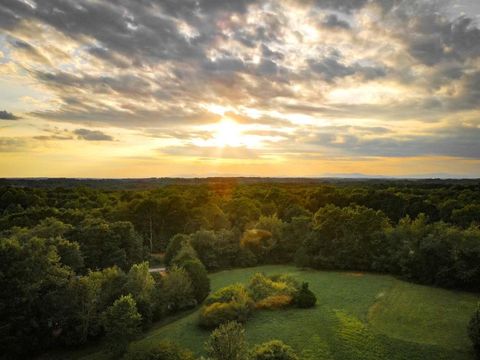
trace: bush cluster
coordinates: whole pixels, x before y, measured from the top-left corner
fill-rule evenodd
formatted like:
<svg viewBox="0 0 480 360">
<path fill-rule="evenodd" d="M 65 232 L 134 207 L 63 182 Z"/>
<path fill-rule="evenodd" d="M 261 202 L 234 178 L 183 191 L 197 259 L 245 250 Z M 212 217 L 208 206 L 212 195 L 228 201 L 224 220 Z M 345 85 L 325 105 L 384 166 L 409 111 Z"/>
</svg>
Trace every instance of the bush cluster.
<svg viewBox="0 0 480 360">
<path fill-rule="evenodd" d="M 200 326 L 207 328 L 213 328 L 230 321 L 236 321 L 242 323 L 246 322 L 254 309 L 281 309 L 295 304 L 299 307 L 310 307 L 315 305 L 316 301 L 315 295 L 308 288 L 308 284 L 304 284 L 301 288 L 297 281 L 289 275 L 281 275 L 267 276 L 257 272 L 250 280 L 246 287 L 241 284 L 236 284 L 225 287 L 210 295 L 205 301 L 204 305 L 200 311 L 199 322 Z"/>
<path fill-rule="evenodd" d="M 213 328 L 225 322 L 231 321 L 246 322 L 254 307 L 254 304 L 243 285 L 239 284 L 235 284 L 219 290 L 211 295 L 206 299 L 205 303 L 200 312 L 200 326 L 207 328 Z"/>
<path fill-rule="evenodd" d="M 250 295 L 255 302 L 261 301 L 269 297 L 282 295 L 285 296 L 292 297 L 295 292 L 297 291 L 298 285 L 294 279 L 290 277 L 284 275 L 283 277 L 277 276 L 272 277 L 268 277 L 260 273 L 256 273 L 251 279 L 247 287 Z"/>
<path fill-rule="evenodd" d="M 255 305 L 257 309 L 278 309 L 287 307 L 291 305 L 293 301 L 293 300 L 292 296 L 288 295 L 273 295 L 265 298 L 257 302 Z"/>
<path fill-rule="evenodd" d="M 278 340 L 273 340 L 256 346 L 252 352 L 251 357 L 252 360 L 299 360 L 299 358 L 290 346 L 286 345 L 282 341 Z"/>
</svg>

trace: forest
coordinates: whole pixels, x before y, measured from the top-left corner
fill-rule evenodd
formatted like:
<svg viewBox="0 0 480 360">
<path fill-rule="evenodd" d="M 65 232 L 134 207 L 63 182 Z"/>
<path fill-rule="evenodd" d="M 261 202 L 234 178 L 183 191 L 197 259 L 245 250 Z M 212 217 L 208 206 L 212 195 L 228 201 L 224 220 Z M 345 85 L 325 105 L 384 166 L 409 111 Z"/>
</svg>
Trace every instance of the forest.
<svg viewBox="0 0 480 360">
<path fill-rule="evenodd" d="M 245 339 L 243 325 L 254 313 L 293 306 L 300 312 L 316 304 L 308 282 L 301 283 L 285 274 L 256 274 L 244 285 L 233 285 L 211 291 L 210 276 L 218 271 L 267 265 L 293 265 L 300 269 L 388 274 L 407 282 L 478 294 L 480 290 L 480 180 L 334 180 L 213 178 L 176 181 L 140 180 L 2 180 L 0 190 L 0 350 L 4 359 L 28 358 L 51 352 L 105 344 L 113 358 L 140 359 L 193 359 L 193 355 L 179 345 L 163 341 L 153 352 L 139 354 L 129 350 L 129 342 L 163 321 L 200 308 L 199 326 L 212 332 L 206 346 L 210 359 L 299 359 L 294 350 L 280 340 L 272 340 L 247 351 L 245 343 L 231 339 Z M 465 328 L 472 342 L 472 350 L 480 357 L 480 312 L 478 308 Z M 155 267 L 163 268 L 161 272 L 150 270 Z M 227 348 L 234 352 L 224 355 Z"/>
</svg>

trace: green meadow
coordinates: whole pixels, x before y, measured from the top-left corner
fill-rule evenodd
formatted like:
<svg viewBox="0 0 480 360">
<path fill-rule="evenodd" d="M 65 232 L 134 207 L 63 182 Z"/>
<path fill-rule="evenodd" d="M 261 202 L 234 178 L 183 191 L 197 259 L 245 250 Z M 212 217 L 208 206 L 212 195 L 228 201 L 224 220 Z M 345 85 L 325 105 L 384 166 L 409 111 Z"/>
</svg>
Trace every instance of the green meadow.
<svg viewBox="0 0 480 360">
<path fill-rule="evenodd" d="M 245 282 L 256 272 L 262 272 L 266 274 L 287 273 L 294 276 L 300 281 L 308 281 L 318 300 L 317 306 L 311 309 L 264 310 L 256 312 L 246 325 L 247 337 L 251 345 L 273 339 L 279 339 L 292 346 L 305 359 L 345 360 L 372 359 L 436 360 L 473 359 L 473 354 L 466 330 L 466 326 L 479 298 L 476 294 L 446 290 L 408 283 L 387 275 L 341 272 L 329 272 L 299 269 L 292 266 L 263 266 L 252 268 L 228 270 L 211 274 L 212 291 L 232 283 Z M 175 317 L 155 326 L 140 339 L 132 344 L 132 348 L 143 348 L 152 346 L 159 341 L 167 339 L 174 341 L 192 350 L 198 355 L 203 355 L 203 344 L 210 333 L 197 327 L 198 310 Z M 107 359 L 108 355 L 98 348 L 67 356 L 86 360 Z"/>
</svg>

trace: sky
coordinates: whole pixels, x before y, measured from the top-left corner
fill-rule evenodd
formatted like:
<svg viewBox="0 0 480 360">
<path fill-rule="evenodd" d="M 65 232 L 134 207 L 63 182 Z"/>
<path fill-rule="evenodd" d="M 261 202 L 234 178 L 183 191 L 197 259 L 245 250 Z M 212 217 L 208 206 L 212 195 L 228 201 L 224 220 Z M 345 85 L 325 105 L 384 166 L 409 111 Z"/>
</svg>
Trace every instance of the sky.
<svg viewBox="0 0 480 360">
<path fill-rule="evenodd" d="M 112 0 L 108 1 L 66 0 L 0 0 L 0 177 L 104 177 L 119 178 L 181 176 L 262 176 L 295 177 L 345 176 L 355 174 L 403 177 L 480 177 L 480 0 L 230 0 Z"/>
</svg>

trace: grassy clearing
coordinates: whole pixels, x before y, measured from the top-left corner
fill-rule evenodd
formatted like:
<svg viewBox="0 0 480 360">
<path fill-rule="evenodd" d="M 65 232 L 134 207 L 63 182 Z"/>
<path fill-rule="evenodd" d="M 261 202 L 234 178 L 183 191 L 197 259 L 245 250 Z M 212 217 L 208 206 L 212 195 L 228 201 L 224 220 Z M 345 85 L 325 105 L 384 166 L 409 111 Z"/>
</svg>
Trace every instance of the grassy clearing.
<svg viewBox="0 0 480 360">
<path fill-rule="evenodd" d="M 394 287 L 378 300 L 376 304 L 370 308 L 369 321 L 374 329 L 391 337 L 407 341 L 434 345 L 445 346 L 449 348 L 460 350 L 470 346 L 467 334 L 466 326 L 475 307 L 475 300 L 472 301 L 472 294 L 457 292 L 406 283 L 397 281 Z"/>
<path fill-rule="evenodd" d="M 263 272 L 267 274 L 288 273 L 303 281 L 308 281 L 318 300 L 317 306 L 309 310 L 293 309 L 257 312 L 246 326 L 248 339 L 251 344 L 260 343 L 274 338 L 282 340 L 295 348 L 304 360 L 357 360 L 396 359 L 415 360 L 442 359 L 449 360 L 473 358 L 465 327 L 479 297 L 472 294 L 443 290 L 406 283 L 385 275 L 336 272 L 303 271 L 291 266 L 264 266 L 255 268 L 222 271 L 211 275 L 213 290 L 237 282 L 245 282 L 256 272 Z M 198 312 L 194 311 L 176 320 L 154 328 L 140 340 L 131 345 L 135 348 L 151 347 L 161 339 L 171 339 L 199 354 L 203 354 L 203 344 L 210 333 L 197 327 Z M 68 356 L 91 360 L 108 358 L 101 352 L 95 352 L 85 356 Z"/>
</svg>

